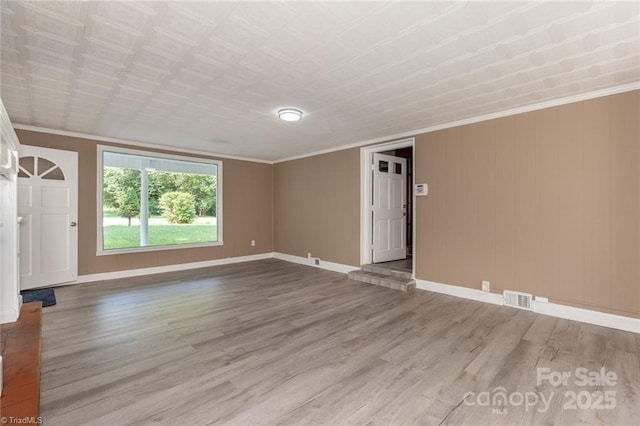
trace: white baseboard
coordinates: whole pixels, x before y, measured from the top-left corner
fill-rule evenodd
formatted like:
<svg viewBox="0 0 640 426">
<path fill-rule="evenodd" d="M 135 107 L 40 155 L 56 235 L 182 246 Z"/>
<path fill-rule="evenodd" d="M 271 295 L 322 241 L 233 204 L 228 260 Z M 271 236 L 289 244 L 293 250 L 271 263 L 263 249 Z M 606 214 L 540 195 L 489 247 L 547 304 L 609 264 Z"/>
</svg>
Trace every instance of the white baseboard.
<svg viewBox="0 0 640 426">
<path fill-rule="evenodd" d="M 17 311 L 15 308 L 11 308 L 0 312 L 0 324 L 11 323 L 17 321 L 17 320 L 19 316 L 19 308 Z"/>
<path fill-rule="evenodd" d="M 534 300 L 532 303 L 533 312 L 555 317 L 587 323 L 631 332 L 640 333 L 640 319 L 575 307 L 553 303 L 541 303 Z"/>
<path fill-rule="evenodd" d="M 321 260 L 319 266 L 310 264 L 309 259 L 301 257 L 280 253 L 269 252 L 260 254 L 218 259 L 198 262 L 186 263 L 119 271 L 82 275 L 80 275 L 76 281 L 62 283 L 54 285 L 51 287 L 71 285 L 132 277 L 185 270 L 224 265 L 265 259 L 274 258 L 300 264 L 317 267 L 335 272 L 346 273 L 360 268 Z"/>
<path fill-rule="evenodd" d="M 58 285 L 68 285 L 131 277 L 184 270 L 238 263 L 264 259 L 273 258 L 298 264 L 315 267 L 340 273 L 347 273 L 360 268 L 358 267 L 320 260 L 320 265 L 313 265 L 308 258 L 276 252 L 269 252 L 260 254 L 211 260 L 207 261 L 162 266 L 79 276 L 77 281 Z M 553 303 L 546 303 L 533 300 L 532 305 L 532 311 L 540 314 L 617 329 L 640 334 L 640 319 Z M 416 279 L 416 288 L 419 289 L 497 305 L 504 305 L 502 294 L 490 293 L 475 289 L 423 280 Z M 12 311 L 0 312 L 0 323 L 14 322 L 19 313 Z"/>
<path fill-rule="evenodd" d="M 0 311 L 0 324 L 15 322 L 19 317 L 23 302 L 22 295 L 18 294 L 12 305 Z"/>
<path fill-rule="evenodd" d="M 274 254 L 271 252 L 260 254 L 226 258 L 197 262 L 177 264 L 155 267 L 144 268 L 86 275 L 80 275 L 76 281 L 59 284 L 60 285 L 69 285 L 124 278 L 185 270 L 215 266 L 273 258 Z"/>
<path fill-rule="evenodd" d="M 0 324 L 11 323 L 17 321 L 18 317 L 18 312 L 16 312 L 16 311 L 12 309 L 8 311 L 4 311 L 0 313 Z"/>
<path fill-rule="evenodd" d="M 417 289 L 430 291 L 468 299 L 499 305 L 503 305 L 503 296 L 500 294 L 491 293 L 465 287 L 445 284 L 424 280 L 415 279 Z"/>
<path fill-rule="evenodd" d="M 535 300 L 532 303 L 532 311 L 544 315 L 597 325 L 636 333 L 640 333 L 640 319 L 569 306 L 560 304 L 540 302 Z M 422 280 L 416 279 L 416 288 L 420 289 L 493 304 L 500 305 L 504 304 L 502 295 L 493 293 L 484 292 L 480 290 Z"/>
<path fill-rule="evenodd" d="M 277 259 L 299 264 L 316 267 L 318 268 L 346 274 L 351 271 L 358 270 L 359 267 L 341 264 L 327 261 L 320 259 L 320 264 L 318 265 L 312 264 L 310 259 L 303 257 L 286 254 L 284 253 L 274 252 L 274 257 Z"/>
</svg>

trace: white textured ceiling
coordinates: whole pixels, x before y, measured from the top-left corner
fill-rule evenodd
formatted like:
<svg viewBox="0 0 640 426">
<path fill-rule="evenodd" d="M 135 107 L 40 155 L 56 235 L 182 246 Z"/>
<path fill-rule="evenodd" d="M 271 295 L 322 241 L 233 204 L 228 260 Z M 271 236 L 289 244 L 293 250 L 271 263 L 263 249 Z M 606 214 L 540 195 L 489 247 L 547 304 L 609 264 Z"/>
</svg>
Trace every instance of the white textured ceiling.
<svg viewBox="0 0 640 426">
<path fill-rule="evenodd" d="M 640 2 L 552 2 L 454 2 L 235 2 L 19 2 L 2 0 L 2 67 L 0 95 L 14 123 L 270 160 L 287 157 L 632 82 L 640 81 Z M 306 112 L 303 120 L 296 123 L 281 122 L 274 112 L 290 105 Z"/>
</svg>

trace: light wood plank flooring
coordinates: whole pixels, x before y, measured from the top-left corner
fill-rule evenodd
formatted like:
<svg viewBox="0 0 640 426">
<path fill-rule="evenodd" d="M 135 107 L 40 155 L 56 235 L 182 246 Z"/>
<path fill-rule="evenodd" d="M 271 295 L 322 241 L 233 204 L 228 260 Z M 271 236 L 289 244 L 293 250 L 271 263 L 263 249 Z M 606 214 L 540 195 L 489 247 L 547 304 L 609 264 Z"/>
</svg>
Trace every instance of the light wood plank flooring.
<svg viewBox="0 0 640 426">
<path fill-rule="evenodd" d="M 58 305 L 44 310 L 41 411 L 45 424 L 56 425 L 99 424 L 103 425 L 310 424 L 473 424 L 636 424 L 640 416 L 640 335 L 417 290 L 412 295 L 347 280 L 344 275 L 271 259 L 152 277 L 64 287 L 56 290 Z M 535 383 L 538 366 L 561 372 L 572 372 L 577 368 L 613 370 L 619 377 L 616 386 L 577 386 L 572 380 L 565 388 Z M 526 409 L 516 398 L 506 411 L 494 412 L 492 406 L 480 406 L 473 395 L 464 400 L 466 392 L 489 392 L 502 386 L 507 394 L 531 392 L 553 397 L 548 410 L 541 412 L 542 404 Z M 616 408 L 563 410 L 566 391 L 607 391 L 615 391 Z"/>
<path fill-rule="evenodd" d="M 409 272 L 413 272 L 412 257 L 407 257 L 406 259 L 384 262 L 376 263 L 375 265 L 389 269 L 398 271 Z"/>
</svg>

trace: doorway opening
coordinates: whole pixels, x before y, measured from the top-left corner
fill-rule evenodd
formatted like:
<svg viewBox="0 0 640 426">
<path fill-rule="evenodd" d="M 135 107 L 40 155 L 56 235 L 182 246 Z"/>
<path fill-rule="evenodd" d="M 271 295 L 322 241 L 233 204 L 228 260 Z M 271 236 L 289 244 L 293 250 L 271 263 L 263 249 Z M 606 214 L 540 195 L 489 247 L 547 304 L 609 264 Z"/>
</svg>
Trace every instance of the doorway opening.
<svg viewBox="0 0 640 426">
<path fill-rule="evenodd" d="M 414 155 L 414 138 L 361 148 L 361 265 L 373 264 L 387 269 L 410 273 L 414 277 L 415 234 Z"/>
</svg>

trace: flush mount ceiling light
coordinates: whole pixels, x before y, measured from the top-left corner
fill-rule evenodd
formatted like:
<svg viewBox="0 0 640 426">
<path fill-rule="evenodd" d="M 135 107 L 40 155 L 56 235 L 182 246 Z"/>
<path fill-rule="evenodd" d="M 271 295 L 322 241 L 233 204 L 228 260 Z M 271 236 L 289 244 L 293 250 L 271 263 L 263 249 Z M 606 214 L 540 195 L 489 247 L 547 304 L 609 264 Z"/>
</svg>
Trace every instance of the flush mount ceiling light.
<svg viewBox="0 0 640 426">
<path fill-rule="evenodd" d="M 284 109 L 282 109 L 278 111 L 278 117 L 283 120 L 286 121 L 297 121 L 301 119 L 303 114 L 302 112 L 296 109 L 288 108 Z"/>
</svg>

